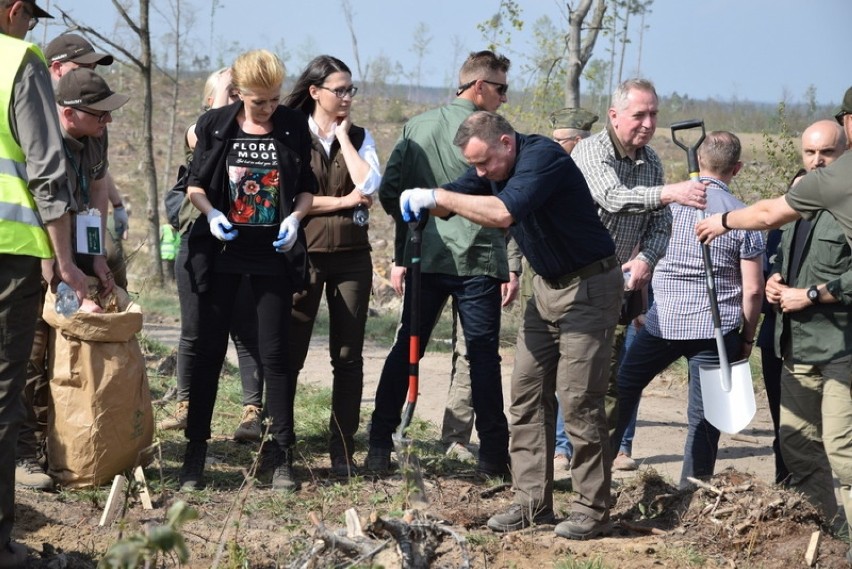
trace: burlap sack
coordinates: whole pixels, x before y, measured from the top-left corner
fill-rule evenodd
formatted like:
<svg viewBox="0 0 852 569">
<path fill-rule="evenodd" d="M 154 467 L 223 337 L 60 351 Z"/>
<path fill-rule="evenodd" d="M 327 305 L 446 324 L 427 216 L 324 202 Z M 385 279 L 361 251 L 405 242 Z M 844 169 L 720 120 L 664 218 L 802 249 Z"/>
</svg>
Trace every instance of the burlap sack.
<svg viewBox="0 0 852 569">
<path fill-rule="evenodd" d="M 144 358 L 135 334 L 142 329 L 142 315 L 140 307 L 132 302 L 125 291 L 117 288 L 115 295 L 110 301 L 112 313 L 76 313 L 67 319 L 54 312 L 55 297 L 48 291 L 42 317 L 50 326 L 48 366 L 51 398 L 48 417 L 47 451 L 50 475 L 63 487 L 76 488 L 99 485 L 110 481 L 116 475 L 141 463 L 140 452 L 151 445 L 154 427 L 152 406 Z"/>
</svg>

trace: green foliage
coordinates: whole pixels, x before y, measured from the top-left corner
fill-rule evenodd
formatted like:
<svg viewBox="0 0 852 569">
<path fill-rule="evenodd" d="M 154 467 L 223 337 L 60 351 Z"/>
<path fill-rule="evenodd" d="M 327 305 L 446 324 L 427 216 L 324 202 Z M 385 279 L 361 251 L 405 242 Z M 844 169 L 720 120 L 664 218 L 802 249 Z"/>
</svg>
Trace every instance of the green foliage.
<svg viewBox="0 0 852 569">
<path fill-rule="evenodd" d="M 138 567 L 144 562 L 147 567 L 158 558 L 161 553 L 170 553 L 177 557 L 180 563 L 186 563 L 189 559 L 189 552 L 183 536 L 180 531 L 182 525 L 198 517 L 198 512 L 182 501 L 178 501 L 169 508 L 165 524 L 152 526 L 147 532 L 134 534 L 113 544 L 99 563 L 98 567 L 104 569 L 133 569 Z"/>
<path fill-rule="evenodd" d="M 774 123 L 775 129 L 762 131 L 762 154 L 766 157 L 761 162 L 745 169 L 737 178 L 737 185 L 739 197 L 748 203 L 758 199 L 777 197 L 787 188 L 792 177 L 800 167 L 801 159 L 791 127 L 788 120 L 786 103 L 780 102 L 777 107 Z M 758 149 L 752 149 L 755 155 L 761 154 Z"/>
<path fill-rule="evenodd" d="M 568 558 L 557 561 L 553 568 L 558 569 L 609 569 L 611 566 L 605 563 L 602 557 L 596 556 L 591 559 L 586 560 L 578 559 L 573 556 L 569 556 Z"/>
<path fill-rule="evenodd" d="M 511 42 L 511 33 L 512 29 L 519 31 L 523 29 L 524 22 L 522 18 L 522 9 L 519 3 L 515 0 L 500 0 L 500 4 L 497 12 L 489 19 L 477 24 L 477 28 L 480 32 L 487 43 L 487 49 L 494 51 L 498 51 L 504 46 L 508 46 Z"/>
</svg>

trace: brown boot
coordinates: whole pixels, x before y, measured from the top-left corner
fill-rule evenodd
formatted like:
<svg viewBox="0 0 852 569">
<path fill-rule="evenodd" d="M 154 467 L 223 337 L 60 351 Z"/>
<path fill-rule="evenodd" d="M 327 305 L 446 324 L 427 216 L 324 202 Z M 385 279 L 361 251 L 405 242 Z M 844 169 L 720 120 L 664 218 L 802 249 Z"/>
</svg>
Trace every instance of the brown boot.
<svg viewBox="0 0 852 569">
<path fill-rule="evenodd" d="M 240 422 L 233 435 L 234 440 L 240 442 L 259 442 L 262 437 L 261 414 L 261 408 L 253 405 L 244 405 L 243 412 Z"/>
<path fill-rule="evenodd" d="M 186 428 L 188 413 L 188 401 L 179 401 L 172 416 L 163 420 L 158 423 L 158 428 L 161 430 L 181 430 Z"/>
</svg>

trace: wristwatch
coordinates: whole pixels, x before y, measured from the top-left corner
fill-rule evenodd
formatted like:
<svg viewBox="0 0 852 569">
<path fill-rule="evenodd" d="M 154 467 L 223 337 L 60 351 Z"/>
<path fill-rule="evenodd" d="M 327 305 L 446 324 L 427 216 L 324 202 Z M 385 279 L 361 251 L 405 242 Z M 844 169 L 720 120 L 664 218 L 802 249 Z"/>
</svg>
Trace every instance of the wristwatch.
<svg viewBox="0 0 852 569">
<path fill-rule="evenodd" d="M 818 289 L 817 285 L 813 285 L 807 289 L 807 297 L 810 302 L 814 304 L 820 304 L 820 293 Z"/>
</svg>

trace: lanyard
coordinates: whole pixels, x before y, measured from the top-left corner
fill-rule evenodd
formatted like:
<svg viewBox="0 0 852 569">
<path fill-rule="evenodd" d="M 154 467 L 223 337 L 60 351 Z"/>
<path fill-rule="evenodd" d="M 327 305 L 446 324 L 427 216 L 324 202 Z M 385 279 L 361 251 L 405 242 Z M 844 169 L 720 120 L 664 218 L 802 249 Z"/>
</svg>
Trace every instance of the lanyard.
<svg viewBox="0 0 852 569">
<path fill-rule="evenodd" d="M 81 170 L 80 165 L 76 162 L 66 144 L 63 140 L 63 147 L 67 158 L 72 165 L 77 176 L 78 184 L 80 188 L 81 195 L 84 208 L 89 208 L 89 179 L 85 172 Z"/>
</svg>

